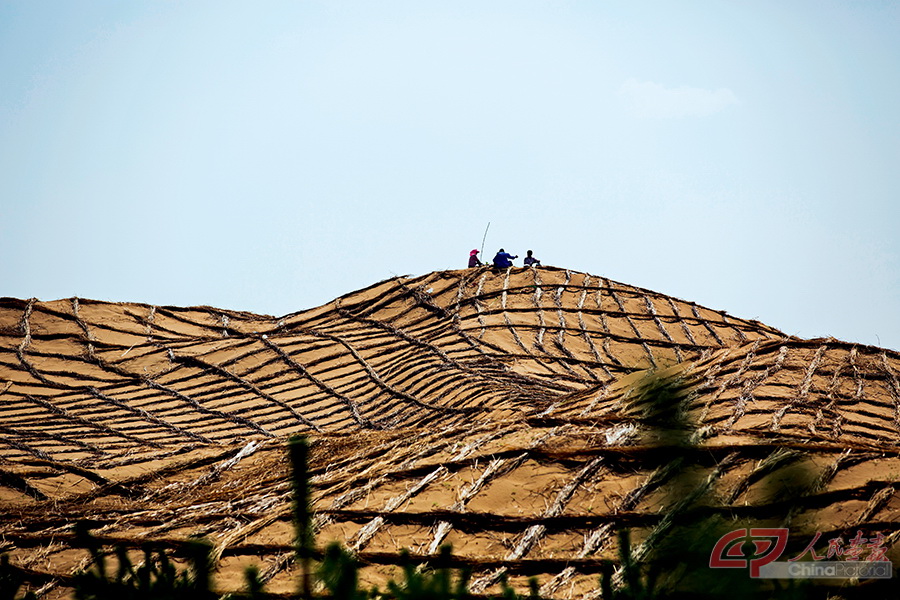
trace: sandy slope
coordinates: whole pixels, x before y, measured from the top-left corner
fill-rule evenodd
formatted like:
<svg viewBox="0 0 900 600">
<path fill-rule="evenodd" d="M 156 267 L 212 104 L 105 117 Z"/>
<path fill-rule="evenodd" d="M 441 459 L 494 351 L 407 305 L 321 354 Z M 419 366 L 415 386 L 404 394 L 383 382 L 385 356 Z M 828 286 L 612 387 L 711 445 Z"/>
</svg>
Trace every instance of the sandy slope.
<svg viewBox="0 0 900 600">
<path fill-rule="evenodd" d="M 681 460 L 729 515 L 777 525 L 788 519 L 798 553 L 817 530 L 831 536 L 883 531 L 893 545 L 900 506 L 895 490 L 900 479 L 900 356 L 890 351 L 827 339 L 793 339 L 772 328 L 660 294 L 587 274 L 545 268 L 451 271 L 381 282 L 315 309 L 277 318 L 204 307 L 177 308 L 71 299 L 49 302 L 0 299 L 0 547 L 31 572 L 33 586 L 59 598 L 85 554 L 71 547 L 71 522 L 91 518 L 102 536 L 134 544 L 153 539 L 176 548 L 189 535 L 202 534 L 216 546 L 221 589 L 238 589 L 244 564 L 259 564 L 273 591 L 293 591 L 285 439 L 301 431 L 311 436 L 319 541 L 340 540 L 360 554 L 368 581 L 383 582 L 402 547 L 424 561 L 442 543 L 452 543 L 458 562 L 474 568 L 474 591 L 490 594 L 504 573 L 518 586 L 535 573 L 549 596 L 578 598 L 595 590 L 600 557 L 615 558 L 615 529 L 626 524 L 648 548 L 669 531 L 664 517 L 675 503 L 670 486 Z M 694 439 L 701 451 L 662 452 L 634 405 L 634 387 L 648 367 L 679 374 L 690 386 Z M 808 495 L 790 507 L 777 497 L 781 478 L 809 477 Z"/>
</svg>

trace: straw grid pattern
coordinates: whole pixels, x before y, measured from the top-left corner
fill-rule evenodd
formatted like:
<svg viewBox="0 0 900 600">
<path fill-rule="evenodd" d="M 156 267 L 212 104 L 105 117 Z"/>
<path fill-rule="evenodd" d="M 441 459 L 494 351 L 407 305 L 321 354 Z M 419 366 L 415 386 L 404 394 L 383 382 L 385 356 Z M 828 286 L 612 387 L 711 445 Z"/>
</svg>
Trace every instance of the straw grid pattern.
<svg viewBox="0 0 900 600">
<path fill-rule="evenodd" d="M 671 529 L 673 477 L 687 466 L 699 474 L 693 485 L 715 498 L 715 512 L 790 528 L 798 553 L 815 531 L 831 534 L 884 531 L 893 543 L 899 519 L 900 354 L 832 339 L 801 340 L 768 326 L 597 276 L 551 268 L 505 270 L 475 269 L 384 281 L 315 309 L 277 318 L 205 307 L 177 308 L 71 299 L 51 302 L 3 299 L 0 304 L 0 548 L 28 571 L 31 585 L 47 598 L 66 597 L 72 573 L 84 565 L 84 553 L 72 548 L 71 523 L 88 518 L 104 540 L 138 547 L 147 540 L 178 550 L 189 536 L 202 535 L 214 544 L 221 590 L 238 590 L 245 565 L 258 564 L 271 592 L 293 593 L 289 480 L 284 441 L 293 433 L 306 433 L 311 441 L 317 540 L 339 540 L 361 558 L 365 580 L 377 584 L 396 574 L 399 550 L 409 547 L 414 560 L 425 563 L 446 543 L 453 544 L 455 564 L 473 569 L 472 592 L 494 594 L 503 575 L 523 590 L 528 576 L 537 575 L 547 598 L 595 598 L 601 559 L 616 557 L 616 529 L 631 527 L 641 553 L 650 551 Z M 660 449 L 632 406 L 634 388 L 648 368 L 679 375 L 689 388 L 695 446 L 679 455 Z M 790 506 L 773 494 L 773 481 L 791 467 L 810 474 L 809 493 Z"/>
</svg>

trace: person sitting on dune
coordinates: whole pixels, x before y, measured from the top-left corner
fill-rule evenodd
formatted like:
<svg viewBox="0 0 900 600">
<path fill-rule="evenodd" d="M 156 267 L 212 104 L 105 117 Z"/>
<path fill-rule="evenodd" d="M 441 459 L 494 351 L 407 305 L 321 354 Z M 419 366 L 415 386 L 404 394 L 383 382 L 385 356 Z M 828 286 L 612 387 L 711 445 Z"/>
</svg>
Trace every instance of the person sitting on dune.
<svg viewBox="0 0 900 600">
<path fill-rule="evenodd" d="M 468 267 L 471 268 L 482 266 L 482 262 L 480 260 L 478 256 L 479 250 L 474 248 L 470 253 L 469 258 Z"/>
<path fill-rule="evenodd" d="M 513 266 L 512 260 L 518 258 L 518 256 L 511 255 L 501 248 L 494 258 L 493 263 L 496 268 L 508 268 Z"/>
<path fill-rule="evenodd" d="M 524 258 L 523 263 L 526 266 L 542 266 L 539 260 L 533 257 L 532 249 L 527 251 L 527 256 Z"/>
</svg>

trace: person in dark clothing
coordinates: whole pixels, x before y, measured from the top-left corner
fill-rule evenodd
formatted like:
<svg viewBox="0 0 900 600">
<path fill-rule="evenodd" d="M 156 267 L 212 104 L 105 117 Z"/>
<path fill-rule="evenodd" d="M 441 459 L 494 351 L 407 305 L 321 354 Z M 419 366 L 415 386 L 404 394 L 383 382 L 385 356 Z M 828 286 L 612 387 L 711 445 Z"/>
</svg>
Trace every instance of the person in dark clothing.
<svg viewBox="0 0 900 600">
<path fill-rule="evenodd" d="M 494 266 L 498 268 L 508 268 L 513 266 L 512 260 L 518 258 L 518 255 L 511 255 L 501 248 L 494 258 L 493 261 Z"/>
<path fill-rule="evenodd" d="M 470 268 L 479 267 L 477 266 L 482 266 L 482 262 L 480 260 L 478 256 L 479 250 L 474 248 L 470 253 L 469 257 L 468 266 Z"/>
<path fill-rule="evenodd" d="M 542 266 L 539 260 L 533 257 L 532 249 L 527 251 L 527 256 L 524 258 L 523 263 L 526 266 Z"/>
</svg>

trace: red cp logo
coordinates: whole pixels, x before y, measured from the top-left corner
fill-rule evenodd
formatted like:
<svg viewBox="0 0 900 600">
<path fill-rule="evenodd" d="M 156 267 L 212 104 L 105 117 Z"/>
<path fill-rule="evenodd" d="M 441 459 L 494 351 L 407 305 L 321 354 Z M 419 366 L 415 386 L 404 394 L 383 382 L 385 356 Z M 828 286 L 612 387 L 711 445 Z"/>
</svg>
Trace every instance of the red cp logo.
<svg viewBox="0 0 900 600">
<path fill-rule="evenodd" d="M 710 557 L 710 568 L 746 568 L 749 563 L 751 577 L 759 577 L 759 571 L 761 567 L 774 561 L 784 552 L 788 539 L 789 530 L 785 528 L 747 528 L 735 530 L 722 536 L 716 544 Z M 742 549 L 743 543 L 748 540 L 755 546 L 752 558 L 745 556 Z"/>
</svg>

